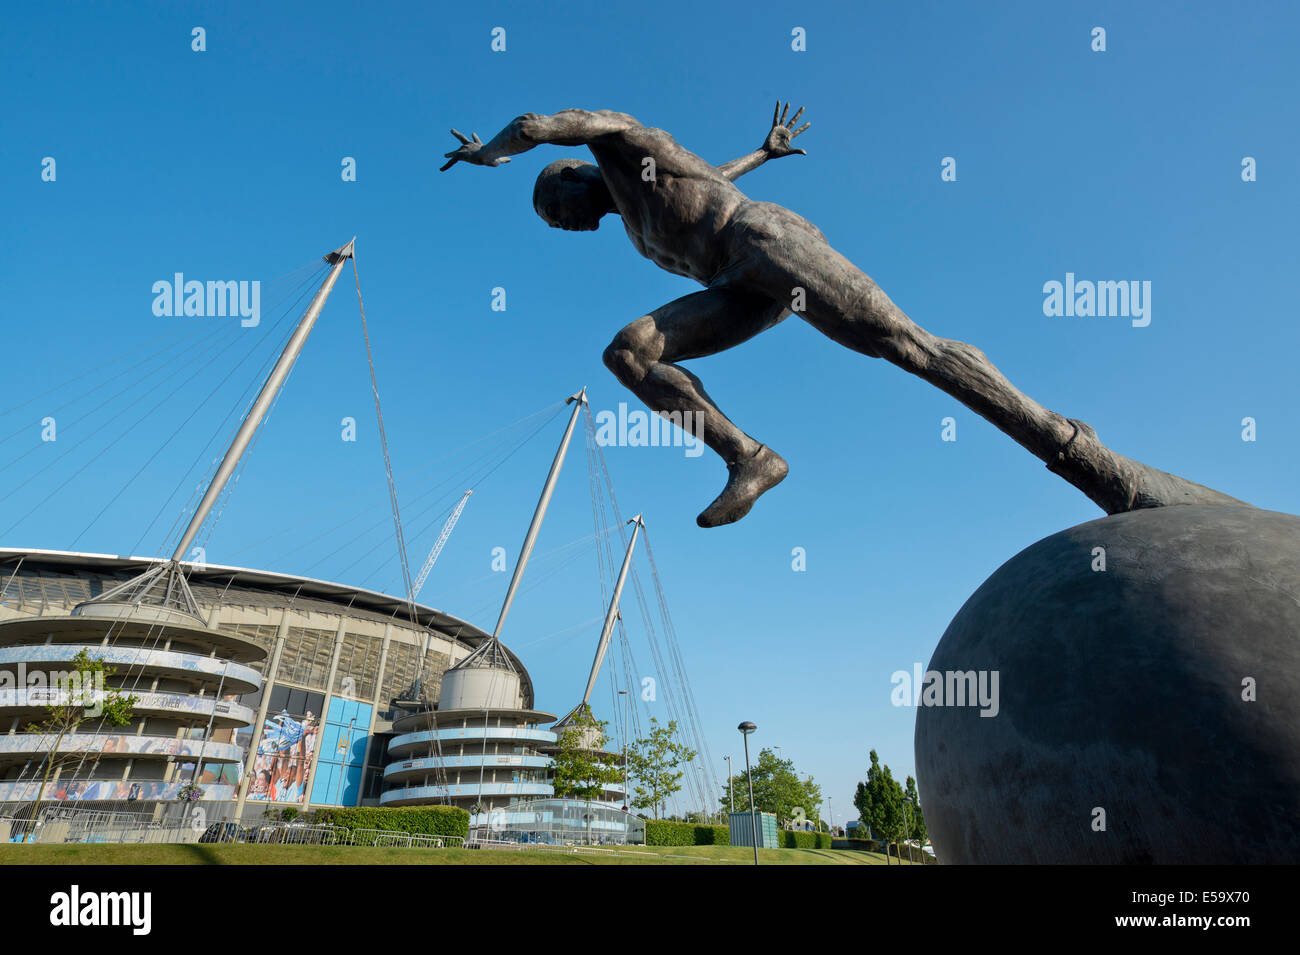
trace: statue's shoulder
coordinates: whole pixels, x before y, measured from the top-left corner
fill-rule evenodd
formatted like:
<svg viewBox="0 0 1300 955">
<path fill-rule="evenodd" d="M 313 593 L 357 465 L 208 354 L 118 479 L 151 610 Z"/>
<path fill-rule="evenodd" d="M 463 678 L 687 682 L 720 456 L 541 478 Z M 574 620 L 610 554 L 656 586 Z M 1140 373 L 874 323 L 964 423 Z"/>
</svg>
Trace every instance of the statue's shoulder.
<svg viewBox="0 0 1300 955">
<path fill-rule="evenodd" d="M 678 143 L 670 133 L 660 128 L 637 124 L 595 138 L 587 144 L 603 167 L 605 160 L 620 165 L 629 165 L 641 169 L 645 161 L 652 158 L 658 171 L 683 179 L 717 180 L 732 185 L 710 163 Z"/>
<path fill-rule="evenodd" d="M 636 122 L 613 129 L 598 137 L 603 140 L 624 142 L 639 145 L 648 145 L 656 143 L 675 143 L 671 135 L 660 129 Z"/>
<path fill-rule="evenodd" d="M 668 131 L 651 126 L 639 125 L 624 130 L 617 134 L 625 148 L 631 148 L 640 156 L 653 156 L 660 167 L 679 175 L 699 176 L 716 174 L 716 170 L 706 161 L 679 143 Z"/>
</svg>

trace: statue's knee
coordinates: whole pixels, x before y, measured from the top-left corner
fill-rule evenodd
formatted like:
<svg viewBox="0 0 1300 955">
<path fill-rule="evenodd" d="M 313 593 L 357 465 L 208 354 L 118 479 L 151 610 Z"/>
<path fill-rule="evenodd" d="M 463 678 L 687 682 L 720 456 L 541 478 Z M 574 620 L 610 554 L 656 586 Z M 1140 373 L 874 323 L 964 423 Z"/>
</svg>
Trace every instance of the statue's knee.
<svg viewBox="0 0 1300 955">
<path fill-rule="evenodd" d="M 626 382 L 638 379 L 644 374 L 644 365 L 638 358 L 637 349 L 621 332 L 605 349 L 602 356 L 605 366 L 621 381 Z"/>
<path fill-rule="evenodd" d="M 641 319 L 623 328 L 614 338 L 604 351 L 603 362 L 623 383 L 630 384 L 641 380 L 662 354 L 662 336 L 648 319 Z"/>
<path fill-rule="evenodd" d="M 944 350 L 947 354 L 956 356 L 963 364 L 972 365 L 983 365 L 989 362 L 984 352 L 975 346 L 963 342 L 951 340 L 944 340 L 943 344 Z"/>
</svg>

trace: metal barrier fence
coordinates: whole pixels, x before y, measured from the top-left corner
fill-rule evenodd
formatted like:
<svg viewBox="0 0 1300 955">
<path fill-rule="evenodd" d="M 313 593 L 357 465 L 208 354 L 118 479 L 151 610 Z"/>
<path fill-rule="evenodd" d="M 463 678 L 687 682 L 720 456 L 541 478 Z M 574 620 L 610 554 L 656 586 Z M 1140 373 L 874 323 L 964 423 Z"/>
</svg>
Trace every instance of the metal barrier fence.
<svg viewBox="0 0 1300 955">
<path fill-rule="evenodd" d="M 83 818 L 76 814 L 64 811 L 49 817 L 44 816 L 37 822 L 27 819 L 0 818 L 0 843 L 58 844 L 73 843 L 138 843 L 197 842 L 201 834 L 183 824 L 165 824 L 146 819 Z M 111 814 L 86 814 L 107 816 Z"/>
<path fill-rule="evenodd" d="M 471 821 L 469 841 L 473 843 L 502 843 L 511 842 L 558 847 L 582 845 L 610 848 L 627 845 L 645 845 L 645 820 L 614 805 L 592 800 L 543 798 L 517 801 L 509 806 L 496 809 Z"/>
<path fill-rule="evenodd" d="M 96 843 L 102 844 L 215 843 L 351 846 L 416 848 L 442 848 L 463 846 L 465 840 L 461 836 L 422 834 L 372 829 L 354 829 L 301 822 L 265 822 L 243 826 L 227 820 L 194 824 L 183 820 L 159 822 L 144 814 L 120 813 L 55 808 L 41 814 L 37 821 L 0 816 L 0 843 L 51 844 Z"/>
<path fill-rule="evenodd" d="M 95 843 L 110 844 L 214 843 L 276 845 L 343 846 L 390 848 L 465 848 L 505 851 L 524 851 L 593 856 L 620 856 L 639 857 L 643 860 L 662 858 L 659 853 L 627 846 L 613 848 L 581 844 L 555 844 L 511 838 L 493 839 L 476 832 L 469 841 L 459 836 L 409 833 L 389 830 L 347 828 L 298 822 L 266 822 L 245 826 L 224 820 L 201 827 L 158 823 L 139 814 L 60 809 L 44 812 L 36 825 L 30 820 L 0 816 L 0 843 L 55 844 Z M 670 855 L 666 858 L 688 859 L 700 863 L 724 861 L 706 858 Z"/>
<path fill-rule="evenodd" d="M 560 845 L 537 842 L 523 842 L 512 840 L 472 839 L 466 847 L 490 850 L 512 850 L 554 854 L 611 857 L 632 857 L 644 862 L 666 859 L 686 860 L 698 864 L 727 864 L 725 859 L 656 852 L 629 844 L 613 848 L 582 844 L 570 844 Z"/>
<path fill-rule="evenodd" d="M 460 847 L 465 844 L 465 838 L 458 836 L 405 833 L 387 830 L 363 829 L 338 830 L 347 834 L 347 841 L 341 844 L 382 847 L 412 847 L 435 848 Z"/>
</svg>

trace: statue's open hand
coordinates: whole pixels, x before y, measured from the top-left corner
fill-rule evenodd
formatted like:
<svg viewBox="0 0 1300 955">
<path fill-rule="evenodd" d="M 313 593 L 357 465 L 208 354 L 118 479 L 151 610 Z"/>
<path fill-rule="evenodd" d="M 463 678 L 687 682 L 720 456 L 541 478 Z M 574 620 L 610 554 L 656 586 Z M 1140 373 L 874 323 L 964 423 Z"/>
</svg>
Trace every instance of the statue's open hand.
<svg viewBox="0 0 1300 955">
<path fill-rule="evenodd" d="M 778 99 L 774 112 L 771 129 L 762 147 L 771 159 L 794 154 L 807 155 L 806 150 L 792 146 L 792 140 L 810 127 L 811 123 L 806 123 L 798 129 L 794 129 L 805 108 L 800 107 L 787 123 L 786 117 L 788 113 L 790 104 L 785 102 L 784 109 Z"/>
<path fill-rule="evenodd" d="M 449 161 L 441 167 L 439 171 L 446 171 L 458 162 L 464 162 L 484 166 L 498 166 L 511 161 L 508 157 L 502 157 L 492 160 L 484 158 L 480 154 L 483 144 L 477 133 L 472 134 L 472 140 L 453 128 L 451 132 L 462 144 L 459 148 L 444 155 Z"/>
</svg>

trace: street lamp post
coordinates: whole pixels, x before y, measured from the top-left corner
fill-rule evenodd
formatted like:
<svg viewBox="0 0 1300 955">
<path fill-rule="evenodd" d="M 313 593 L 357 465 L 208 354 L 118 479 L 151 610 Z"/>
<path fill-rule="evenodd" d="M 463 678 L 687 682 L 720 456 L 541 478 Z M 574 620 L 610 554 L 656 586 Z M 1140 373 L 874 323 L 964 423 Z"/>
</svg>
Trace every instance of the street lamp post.
<svg viewBox="0 0 1300 955">
<path fill-rule="evenodd" d="M 734 788 L 731 759 L 733 758 L 727 754 L 724 758 L 728 766 L 728 807 L 729 813 L 735 813 L 734 798 Z M 730 823 L 730 818 L 727 822 Z"/>
<path fill-rule="evenodd" d="M 748 736 L 756 730 L 756 724 L 748 720 L 739 724 L 738 728 L 742 734 L 744 742 L 746 772 L 749 794 L 751 829 L 752 842 L 754 855 L 754 865 L 759 865 L 757 838 L 757 827 L 752 786 L 752 778 L 748 750 Z"/>
<path fill-rule="evenodd" d="M 776 757 L 779 763 L 782 747 L 779 745 L 774 745 L 770 748 L 773 750 L 774 757 Z M 783 826 L 783 819 L 782 821 L 778 815 L 777 823 L 779 829 Z M 785 825 L 791 825 L 790 820 L 785 820 Z M 761 758 L 761 751 L 760 753 L 760 760 Z"/>
<path fill-rule="evenodd" d="M 629 811 L 630 789 L 628 750 L 628 740 L 630 733 L 630 695 L 628 690 L 619 690 L 618 693 L 628 697 L 626 705 L 626 714 L 623 726 L 623 749 L 625 777 L 624 781 L 625 785 L 624 790 L 623 811 Z"/>
</svg>

